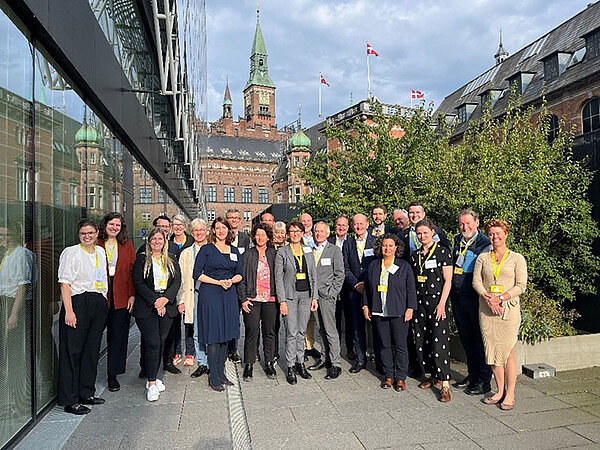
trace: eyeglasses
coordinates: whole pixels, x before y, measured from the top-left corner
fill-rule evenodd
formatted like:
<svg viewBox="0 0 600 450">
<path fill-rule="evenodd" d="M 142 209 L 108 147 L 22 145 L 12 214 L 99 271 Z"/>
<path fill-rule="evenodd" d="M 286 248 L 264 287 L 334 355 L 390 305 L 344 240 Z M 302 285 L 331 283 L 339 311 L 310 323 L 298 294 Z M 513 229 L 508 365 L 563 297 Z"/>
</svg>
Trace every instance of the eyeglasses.
<svg viewBox="0 0 600 450">
<path fill-rule="evenodd" d="M 178 228 L 185 227 L 185 225 L 183 224 L 173 224 L 172 227 L 174 228 Z"/>
</svg>

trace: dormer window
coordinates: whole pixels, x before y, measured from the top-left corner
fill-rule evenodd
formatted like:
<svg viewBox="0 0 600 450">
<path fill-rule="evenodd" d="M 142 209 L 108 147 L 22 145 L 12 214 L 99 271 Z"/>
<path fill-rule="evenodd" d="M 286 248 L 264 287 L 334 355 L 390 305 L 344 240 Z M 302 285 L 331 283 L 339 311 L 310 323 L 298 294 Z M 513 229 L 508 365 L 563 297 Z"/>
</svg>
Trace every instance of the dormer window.
<svg viewBox="0 0 600 450">
<path fill-rule="evenodd" d="M 524 94 L 528 86 L 532 80 L 536 73 L 530 72 L 518 72 L 507 79 L 511 88 L 515 83 L 517 88 L 516 92 L 520 95 Z"/>
<path fill-rule="evenodd" d="M 567 68 L 568 64 L 572 57 L 572 53 L 559 52 L 555 52 L 548 56 L 543 59 L 544 69 L 544 79 L 547 81 L 551 81 L 559 77 Z"/>
<path fill-rule="evenodd" d="M 586 58 L 591 59 L 600 56 L 600 28 L 597 29 L 583 36 L 586 42 Z"/>
<path fill-rule="evenodd" d="M 473 113 L 477 106 L 477 103 L 465 103 L 457 108 L 457 112 L 458 122 L 459 124 L 468 121 Z"/>
<path fill-rule="evenodd" d="M 500 97 L 503 91 L 496 89 L 490 89 L 480 94 L 481 101 L 481 105 L 482 109 L 487 107 L 489 101 L 491 101 L 490 106 L 493 109 L 496 103 Z"/>
</svg>

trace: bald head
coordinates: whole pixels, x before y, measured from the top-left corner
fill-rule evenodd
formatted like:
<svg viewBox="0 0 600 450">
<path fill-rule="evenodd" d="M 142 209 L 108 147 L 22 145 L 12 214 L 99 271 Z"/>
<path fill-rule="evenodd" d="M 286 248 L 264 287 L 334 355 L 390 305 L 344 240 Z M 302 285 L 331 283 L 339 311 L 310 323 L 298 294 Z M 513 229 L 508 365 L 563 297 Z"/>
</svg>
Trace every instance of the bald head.
<svg viewBox="0 0 600 450">
<path fill-rule="evenodd" d="M 310 233 L 312 229 L 313 225 L 313 220 L 310 214 L 306 213 L 303 213 L 300 217 L 300 222 L 303 224 L 305 233 Z"/>
<path fill-rule="evenodd" d="M 273 227 L 275 220 L 274 222 L 274 217 L 272 214 L 268 213 L 264 213 L 261 217 L 261 222 L 270 226 Z"/>
<path fill-rule="evenodd" d="M 368 221 L 367 217 L 363 214 L 355 214 L 352 219 L 352 225 L 355 233 L 358 238 L 362 240 L 363 237 L 366 232 L 368 225 Z"/>
</svg>

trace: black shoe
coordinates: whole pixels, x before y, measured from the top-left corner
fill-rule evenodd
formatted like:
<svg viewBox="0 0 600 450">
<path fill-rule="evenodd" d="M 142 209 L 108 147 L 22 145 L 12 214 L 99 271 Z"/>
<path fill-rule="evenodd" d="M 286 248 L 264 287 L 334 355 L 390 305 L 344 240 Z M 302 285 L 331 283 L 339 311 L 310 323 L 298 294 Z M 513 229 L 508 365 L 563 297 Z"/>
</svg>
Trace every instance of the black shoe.
<svg viewBox="0 0 600 450">
<path fill-rule="evenodd" d="M 209 383 L 210 388 L 214 390 L 214 391 L 221 392 L 225 391 L 225 387 L 222 385 L 214 386 Z"/>
<path fill-rule="evenodd" d="M 483 395 L 485 392 L 483 388 L 482 384 L 477 382 L 478 383 L 470 383 L 466 389 L 464 391 L 466 394 L 471 395 Z"/>
<path fill-rule="evenodd" d="M 274 367 L 274 363 L 272 362 L 267 362 L 265 365 L 265 373 L 268 379 L 275 379 L 276 377 L 276 371 Z"/>
<path fill-rule="evenodd" d="M 235 384 L 226 378 L 223 380 L 221 380 L 221 383 L 226 386 L 232 386 Z"/>
<path fill-rule="evenodd" d="M 289 384 L 293 385 L 297 384 L 297 379 L 296 374 L 293 368 L 288 368 L 286 379 L 286 380 Z"/>
<path fill-rule="evenodd" d="M 243 377 L 244 381 L 251 381 L 253 376 L 253 368 L 252 364 L 246 364 L 243 373 Z"/>
<path fill-rule="evenodd" d="M 471 377 L 472 376 L 468 375 L 461 381 L 456 382 L 454 385 L 455 387 L 460 388 L 464 388 L 472 385 L 474 383 L 471 383 Z"/>
<path fill-rule="evenodd" d="M 321 354 L 317 349 L 313 348 L 309 350 L 305 350 L 305 357 L 310 356 L 316 359 L 317 359 L 321 358 Z"/>
<path fill-rule="evenodd" d="M 145 373 L 144 369 L 141 369 L 138 375 L 139 378 L 142 379 L 147 379 L 146 373 Z"/>
<path fill-rule="evenodd" d="M 164 370 L 173 374 L 180 374 L 181 372 L 181 370 L 171 363 L 167 364 L 162 366 Z"/>
<path fill-rule="evenodd" d="M 348 360 L 355 360 L 357 357 L 354 351 L 348 351 L 348 352 L 346 356 Z"/>
<path fill-rule="evenodd" d="M 315 370 L 319 370 L 325 367 L 326 365 L 325 361 L 323 359 L 319 359 L 314 365 L 308 366 L 308 370 L 314 371 Z"/>
<path fill-rule="evenodd" d="M 108 387 L 109 391 L 114 392 L 119 391 L 120 389 L 120 384 L 117 379 L 116 376 L 109 376 L 107 380 L 108 382 Z"/>
<path fill-rule="evenodd" d="M 311 379 L 312 375 L 308 372 L 304 363 L 296 363 L 295 366 L 295 370 L 296 372 L 301 378 L 306 379 Z"/>
<path fill-rule="evenodd" d="M 200 365 L 190 376 L 193 378 L 197 378 L 201 376 L 206 373 L 206 374 L 209 372 L 207 366 L 203 365 Z"/>
<path fill-rule="evenodd" d="M 84 415 L 89 413 L 90 409 L 80 404 L 74 404 L 70 405 L 65 405 L 64 407 L 64 411 L 71 414 L 80 415 Z"/>
<path fill-rule="evenodd" d="M 238 363 L 242 361 L 241 357 L 239 356 L 237 352 L 232 352 L 228 354 L 228 358 L 231 362 Z"/>
<path fill-rule="evenodd" d="M 339 377 L 342 371 L 341 367 L 331 367 L 327 369 L 327 373 L 324 378 L 327 380 L 330 380 L 335 379 Z"/>
<path fill-rule="evenodd" d="M 86 398 L 80 398 L 80 403 L 86 405 L 100 405 L 105 403 L 105 399 L 93 396 Z"/>
<path fill-rule="evenodd" d="M 357 363 L 355 366 L 350 369 L 349 370 L 350 373 L 354 374 L 358 373 L 362 370 L 366 368 L 366 364 L 363 364 Z"/>
</svg>

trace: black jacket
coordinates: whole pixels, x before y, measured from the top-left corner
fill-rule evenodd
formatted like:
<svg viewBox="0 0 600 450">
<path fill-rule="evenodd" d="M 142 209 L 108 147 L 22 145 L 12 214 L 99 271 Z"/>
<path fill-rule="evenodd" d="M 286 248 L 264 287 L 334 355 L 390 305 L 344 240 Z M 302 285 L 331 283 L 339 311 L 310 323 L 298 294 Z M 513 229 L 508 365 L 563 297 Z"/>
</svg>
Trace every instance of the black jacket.
<svg viewBox="0 0 600 450">
<path fill-rule="evenodd" d="M 462 266 L 463 270 L 462 274 L 454 273 L 452 279 L 452 288 L 451 295 L 456 297 L 456 295 L 473 297 L 476 300 L 479 296 L 472 286 L 473 278 L 473 272 L 475 261 L 480 254 L 491 249 L 491 244 L 489 238 L 478 229 L 478 234 L 473 243 L 468 248 L 465 254 L 464 262 Z M 457 267 L 456 262 L 459 252 L 462 236 L 460 233 L 455 239 L 455 243 L 452 252 L 453 267 Z"/>
<path fill-rule="evenodd" d="M 361 262 L 358 256 L 355 236 L 349 236 L 344 243 L 343 248 L 343 253 L 345 268 L 345 282 L 350 290 L 354 290 L 354 286 L 359 282 L 365 280 L 367 268 L 371 262 L 376 259 L 375 255 L 373 254 L 369 256 L 363 255 L 362 262 Z M 367 239 L 365 247 L 365 254 L 369 248 L 370 250 L 369 254 L 373 252 L 373 245 L 375 241 L 375 237 L 367 233 Z"/>
<path fill-rule="evenodd" d="M 257 293 L 256 283 L 257 279 L 258 259 L 258 251 L 254 246 L 245 252 L 242 256 L 242 281 L 237 285 L 238 299 L 240 305 L 248 299 L 256 297 Z M 266 247 L 266 253 L 267 261 L 269 266 L 270 274 L 270 291 L 272 296 L 276 296 L 275 273 L 275 259 L 277 251 L 271 247 Z"/>
<path fill-rule="evenodd" d="M 408 307 L 416 311 L 417 305 L 415 279 L 412 268 L 407 262 L 399 258 L 395 258 L 394 263 L 398 268 L 394 274 L 388 273 L 388 288 L 386 301 L 389 316 L 403 316 Z M 381 294 L 378 290 L 381 274 L 381 259 L 378 258 L 370 263 L 365 280 L 365 288 L 363 292 L 362 304 L 368 306 L 371 313 L 382 313 L 382 307 Z"/>
<path fill-rule="evenodd" d="M 172 260 L 175 271 L 174 275 L 170 275 L 167 284 L 167 288 L 162 294 L 155 291 L 154 286 L 153 269 L 151 268 L 146 278 L 144 278 L 144 267 L 146 259 L 146 254 L 138 254 L 132 270 L 132 277 L 134 286 L 136 293 L 132 314 L 135 318 L 144 318 L 148 317 L 155 311 L 154 304 L 157 299 L 161 297 L 165 297 L 169 300 L 166 306 L 167 315 L 174 318 L 178 312 L 176 302 L 176 297 L 181 284 L 181 274 L 178 262 L 174 259 Z"/>
<path fill-rule="evenodd" d="M 404 245 L 404 250 L 402 255 L 402 259 L 410 263 L 410 258 L 411 254 L 410 245 L 409 238 L 410 240 L 410 227 L 406 229 L 399 232 L 398 236 L 402 241 Z M 439 235 L 439 243 L 445 247 L 449 249 L 451 248 L 446 236 L 443 230 L 439 227 L 435 225 L 435 232 L 438 237 Z"/>
</svg>

